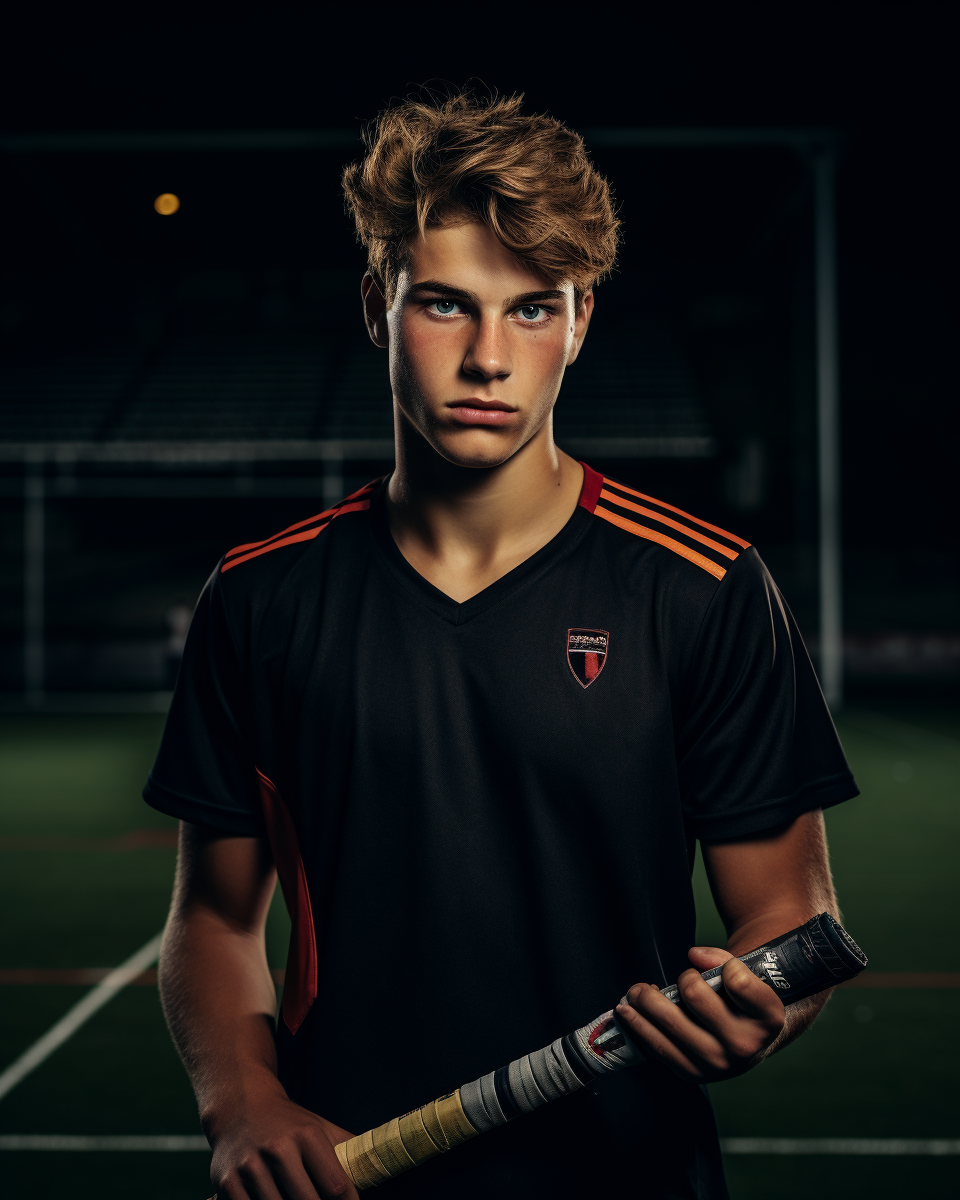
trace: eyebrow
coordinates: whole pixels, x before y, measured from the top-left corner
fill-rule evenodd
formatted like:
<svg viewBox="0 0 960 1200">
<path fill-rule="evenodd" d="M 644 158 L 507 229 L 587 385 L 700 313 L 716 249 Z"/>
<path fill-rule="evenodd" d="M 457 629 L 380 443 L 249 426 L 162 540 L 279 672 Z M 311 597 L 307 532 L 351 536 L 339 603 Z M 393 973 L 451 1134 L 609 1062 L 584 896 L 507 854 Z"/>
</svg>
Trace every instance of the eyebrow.
<svg viewBox="0 0 960 1200">
<path fill-rule="evenodd" d="M 477 296 L 472 292 L 435 280 L 426 280 L 413 283 L 408 290 L 409 292 L 442 294 L 453 299 L 462 300 L 475 305 L 479 302 Z M 512 308 L 548 300 L 564 299 L 565 293 L 558 289 L 544 289 L 514 296 L 506 302 L 505 307 Z"/>
</svg>

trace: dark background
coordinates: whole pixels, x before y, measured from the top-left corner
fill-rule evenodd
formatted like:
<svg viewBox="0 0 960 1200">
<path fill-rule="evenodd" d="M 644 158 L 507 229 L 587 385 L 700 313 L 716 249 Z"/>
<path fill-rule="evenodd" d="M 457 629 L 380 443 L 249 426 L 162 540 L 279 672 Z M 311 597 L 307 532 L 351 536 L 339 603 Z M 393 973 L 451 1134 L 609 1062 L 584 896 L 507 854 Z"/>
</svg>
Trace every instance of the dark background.
<svg viewBox="0 0 960 1200">
<path fill-rule="evenodd" d="M 349 26 L 328 6 L 313 20 L 280 7 L 138 6 L 136 17 L 37 4 L 5 18 L 0 45 L 1 118 L 7 132 L 356 128 L 390 99 L 429 79 L 481 78 L 576 126 L 832 126 L 846 136 L 838 179 L 845 623 L 850 703 L 837 722 L 863 797 L 826 813 L 845 923 L 871 956 L 867 989 L 840 988 L 811 1033 L 759 1070 L 711 1089 L 722 1137 L 955 1138 L 956 947 L 957 704 L 942 694 L 958 677 L 958 577 L 954 511 L 956 36 L 950 5 L 671 6 L 669 17 L 596 6 L 408 7 L 389 25 L 378 8 L 354 6 Z M 0 712 L 21 702 L 23 476 L 20 461 L 2 461 L 3 442 L 80 437 L 75 425 L 101 402 L 97 363 L 113 364 L 134 390 L 183 348 L 242 364 L 251 345 L 291 363 L 306 345 L 317 372 L 304 387 L 320 417 L 335 357 L 361 350 L 383 379 L 383 361 L 364 346 L 356 288 L 363 262 L 340 202 L 336 153 L 4 156 L 1 194 L 0 373 Z M 595 149 L 617 190 L 625 229 L 621 272 L 597 291 L 597 318 L 577 370 L 611 359 L 644 368 L 646 343 L 668 335 L 689 371 L 719 449 L 714 457 L 594 464 L 759 544 L 808 635 L 816 632 L 816 531 L 810 193 L 806 169 L 788 151 L 613 151 Z M 175 830 L 138 800 L 160 736 L 161 715 L 41 712 L 0 718 L 0 877 L 5 939 L 0 949 L 0 1067 L 12 1062 L 82 996 L 89 968 L 119 963 L 161 927 L 169 902 Z M 190 605 L 224 548 L 261 537 L 321 508 L 318 498 L 248 499 L 50 498 L 47 504 L 48 687 L 88 694 L 47 698 L 51 706 L 132 708 L 150 696 L 89 696 L 94 686 L 115 689 L 136 647 L 164 647 L 170 605 Z M 132 1135 L 197 1133 L 195 1104 L 162 1021 L 154 988 L 128 987 L 0 1105 L 3 1134 Z M 945 1196 L 955 1156 L 726 1155 L 733 1197 Z M 40 1152 L 3 1155 L 10 1195 L 156 1199 L 209 1195 L 206 1154 Z M 723 939 L 701 868 L 694 873 L 702 944 Z M 48 428 L 33 384 L 61 379 L 60 419 Z M 285 918 L 276 902 L 267 939 L 271 965 L 284 963 Z M 64 670 L 69 647 L 99 648 L 101 672 Z M 182 196 L 182 211 L 164 220 L 151 207 L 163 190 Z M 100 434 L 119 416 L 101 411 Z"/>
<path fill-rule="evenodd" d="M 387 102 L 428 82 L 441 87 L 475 78 L 579 129 L 616 126 L 834 127 L 845 135 L 838 180 L 845 621 L 852 688 L 953 686 L 958 665 L 954 402 L 956 97 L 949 54 L 955 40 L 948 5 L 832 9 L 804 6 L 720 13 L 680 6 L 670 19 L 543 7 L 479 12 L 474 23 L 442 7 L 412 8 L 391 24 L 373 11 L 354 24 L 274 9 L 211 16 L 170 8 L 131 18 L 42 12 L 10 23 L 3 52 L 4 125 L 8 132 L 355 129 Z M 0 207 L 7 266 L 0 330 L 10 360 L 74 363 L 106 343 L 126 347 L 145 367 L 171 343 L 239 345 L 252 336 L 283 346 L 306 337 L 332 353 L 363 338 L 356 290 L 364 259 L 343 211 L 338 179 L 348 149 L 320 152 L 10 156 Z M 637 486 L 757 542 L 814 644 L 816 629 L 816 482 L 814 433 L 811 200 L 808 172 L 789 150 L 596 150 L 593 158 L 613 183 L 625 229 L 617 275 L 599 288 L 589 353 L 630 346 L 639 329 L 668 328 L 693 372 L 719 448 L 711 459 L 597 463 Z M 304 500 L 54 501 L 48 507 L 48 630 L 50 639 L 164 639 L 169 605 L 190 602 L 223 549 L 268 534 L 317 507 Z M 21 502 L 8 494 L 0 511 L 8 563 L 0 596 L 0 635 L 7 650 L 3 687 L 15 688 L 21 617 Z M 151 203 L 162 190 L 180 194 L 183 209 L 173 218 L 158 218 Z"/>
</svg>

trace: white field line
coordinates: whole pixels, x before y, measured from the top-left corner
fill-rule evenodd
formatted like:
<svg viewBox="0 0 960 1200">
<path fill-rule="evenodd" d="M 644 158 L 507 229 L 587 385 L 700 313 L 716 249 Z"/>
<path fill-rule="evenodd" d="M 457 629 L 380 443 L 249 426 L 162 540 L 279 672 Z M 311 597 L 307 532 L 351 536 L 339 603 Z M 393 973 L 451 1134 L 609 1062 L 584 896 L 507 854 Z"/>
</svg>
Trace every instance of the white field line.
<svg viewBox="0 0 960 1200">
<path fill-rule="evenodd" d="M 159 933 L 129 958 L 113 970 L 75 1005 L 45 1034 L 0 1074 L 0 1100 L 19 1083 L 77 1031 L 83 1024 L 130 982 L 157 961 L 163 933 Z"/>
<path fill-rule="evenodd" d="M 784 1138 L 735 1137 L 720 1139 L 723 1153 L 745 1155 L 860 1155 L 865 1156 L 960 1155 L 960 1139 L 859 1138 Z"/>
<path fill-rule="evenodd" d="M 722 1150 L 727 1154 L 774 1155 L 934 1156 L 960 1155 L 960 1139 L 852 1138 L 754 1138 L 742 1137 L 721 1139 Z M 141 1151 L 164 1152 L 209 1151 L 206 1139 L 199 1135 L 95 1136 L 0 1134 L 0 1151 Z"/>
</svg>

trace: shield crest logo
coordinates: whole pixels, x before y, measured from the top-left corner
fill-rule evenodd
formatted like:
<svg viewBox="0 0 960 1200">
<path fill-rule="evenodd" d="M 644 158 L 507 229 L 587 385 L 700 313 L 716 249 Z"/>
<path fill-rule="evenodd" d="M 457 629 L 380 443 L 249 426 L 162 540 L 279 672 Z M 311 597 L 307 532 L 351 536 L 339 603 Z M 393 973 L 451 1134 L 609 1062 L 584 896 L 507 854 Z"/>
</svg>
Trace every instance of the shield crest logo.
<svg viewBox="0 0 960 1200">
<path fill-rule="evenodd" d="M 567 661 L 574 676 L 584 689 L 590 686 L 603 670 L 608 653 L 610 636 L 608 631 L 598 629 L 578 628 L 570 628 L 567 635 Z"/>
</svg>

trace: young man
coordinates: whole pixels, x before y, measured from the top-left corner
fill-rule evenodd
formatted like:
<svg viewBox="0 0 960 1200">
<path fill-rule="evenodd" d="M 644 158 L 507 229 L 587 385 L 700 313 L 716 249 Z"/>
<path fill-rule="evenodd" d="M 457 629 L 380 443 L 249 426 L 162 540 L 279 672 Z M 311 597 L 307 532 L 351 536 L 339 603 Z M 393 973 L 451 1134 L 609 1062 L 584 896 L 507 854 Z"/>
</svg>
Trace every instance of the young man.
<svg viewBox="0 0 960 1200">
<path fill-rule="evenodd" d="M 775 993 L 732 957 L 834 906 L 820 809 L 857 793 L 794 623 L 757 555 L 743 540 L 576 463 L 553 443 L 552 411 L 566 367 L 576 360 L 593 312 L 592 284 L 613 265 L 617 232 L 608 191 L 575 135 L 548 118 L 523 116 L 517 98 L 483 104 L 463 96 L 436 105 L 403 103 L 384 114 L 370 136 L 367 160 L 345 172 L 345 190 L 370 262 L 361 287 L 369 336 L 388 352 L 396 428 L 396 470 L 327 511 L 225 555 L 199 601 L 161 750 L 145 797 L 183 820 L 177 882 L 160 965 L 164 1010 L 196 1091 L 220 1200 L 303 1200 L 355 1194 L 332 1147 L 568 1033 L 630 991 L 622 1019 L 652 1061 L 480 1137 L 384 1185 L 393 1197 L 724 1197 L 716 1133 L 702 1083 L 738 1075 L 799 1034 L 818 1012 L 822 997 L 785 1011 Z M 690 868 L 697 837 L 730 938 L 726 948 L 695 948 Z M 294 923 L 280 1016 L 264 952 L 264 923 L 278 870 Z M 726 998 L 711 992 L 697 972 L 723 962 Z M 674 1008 L 657 989 L 680 978 L 684 1005 Z"/>
</svg>

